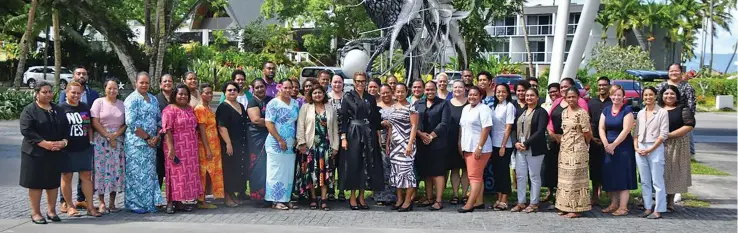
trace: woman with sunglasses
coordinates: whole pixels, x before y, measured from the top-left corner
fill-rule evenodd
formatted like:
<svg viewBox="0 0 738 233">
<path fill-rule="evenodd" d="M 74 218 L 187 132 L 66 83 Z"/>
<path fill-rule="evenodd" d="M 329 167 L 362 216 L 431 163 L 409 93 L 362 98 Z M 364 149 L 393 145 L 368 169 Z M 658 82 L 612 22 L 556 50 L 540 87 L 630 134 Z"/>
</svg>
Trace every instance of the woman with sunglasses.
<svg viewBox="0 0 738 233">
<path fill-rule="evenodd" d="M 247 128 L 249 119 L 246 111 L 242 104 L 237 101 L 237 97 L 240 89 L 237 83 L 233 82 L 228 82 L 223 87 L 223 91 L 226 96 L 226 101 L 220 104 L 216 110 L 216 120 L 220 137 L 221 153 L 225 152 L 222 157 L 223 180 L 225 195 L 225 204 L 229 207 L 234 207 L 239 205 L 236 194 L 241 195 L 246 189 L 248 169 L 250 162 L 248 154 L 248 141 Z"/>
</svg>

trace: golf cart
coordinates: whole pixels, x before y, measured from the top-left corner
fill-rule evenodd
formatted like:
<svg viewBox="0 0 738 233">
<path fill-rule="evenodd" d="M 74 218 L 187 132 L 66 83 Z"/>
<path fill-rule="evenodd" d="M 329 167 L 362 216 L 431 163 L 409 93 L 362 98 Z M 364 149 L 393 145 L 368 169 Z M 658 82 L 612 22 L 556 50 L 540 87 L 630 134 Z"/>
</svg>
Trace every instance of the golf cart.
<svg viewBox="0 0 738 233">
<path fill-rule="evenodd" d="M 627 99 L 629 101 L 635 115 L 643 107 L 642 102 L 642 95 L 643 87 L 642 83 L 647 82 L 654 82 L 659 83 L 663 81 L 668 79 L 668 71 L 638 70 L 626 70 L 625 72 L 636 77 L 637 79 L 630 82 L 621 81 L 617 82 L 614 81 L 612 82 L 622 86 L 626 91 L 634 91 L 638 95 Z"/>
</svg>

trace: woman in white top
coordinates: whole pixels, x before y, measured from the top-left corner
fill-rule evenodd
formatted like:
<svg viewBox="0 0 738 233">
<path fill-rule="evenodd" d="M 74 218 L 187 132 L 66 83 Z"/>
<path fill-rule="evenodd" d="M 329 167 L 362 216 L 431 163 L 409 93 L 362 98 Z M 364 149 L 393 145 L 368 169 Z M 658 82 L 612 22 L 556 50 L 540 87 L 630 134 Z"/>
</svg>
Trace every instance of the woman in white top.
<svg viewBox="0 0 738 233">
<path fill-rule="evenodd" d="M 468 97 L 469 104 L 463 108 L 459 124 L 460 126 L 459 132 L 460 138 L 458 147 L 460 152 L 465 159 L 468 177 L 470 182 L 471 190 L 468 200 L 464 206 L 457 211 L 463 213 L 472 212 L 476 209 L 484 209 L 483 194 L 483 172 L 493 150 L 491 140 L 487 140 L 493 125 L 491 108 L 481 103 L 482 90 L 475 86 L 469 88 Z"/>
<path fill-rule="evenodd" d="M 509 86 L 503 83 L 495 86 L 495 100 L 493 105 L 492 114 L 493 127 L 492 128 L 492 138 L 493 150 L 491 158 L 491 163 L 493 171 L 494 183 L 494 189 L 497 193 L 497 202 L 491 207 L 495 210 L 507 210 L 508 206 L 508 197 L 511 193 L 511 183 L 510 168 L 511 156 L 514 149 L 511 137 L 510 137 L 515 119 L 515 113 L 516 111 L 511 98 Z"/>
</svg>

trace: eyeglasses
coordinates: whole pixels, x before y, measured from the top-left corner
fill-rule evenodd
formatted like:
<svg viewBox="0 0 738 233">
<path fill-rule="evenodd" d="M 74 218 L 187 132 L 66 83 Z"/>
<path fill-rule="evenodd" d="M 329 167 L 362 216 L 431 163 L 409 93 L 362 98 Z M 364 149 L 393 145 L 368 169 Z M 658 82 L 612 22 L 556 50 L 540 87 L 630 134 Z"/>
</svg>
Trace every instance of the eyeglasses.
<svg viewBox="0 0 738 233">
<path fill-rule="evenodd" d="M 552 90 L 548 92 L 550 94 L 557 93 L 560 91 L 558 90 Z"/>
<path fill-rule="evenodd" d="M 235 89 L 226 89 L 227 92 L 237 92 L 237 89 L 233 88 Z"/>
<path fill-rule="evenodd" d="M 366 83 L 366 80 L 360 80 L 356 79 L 358 80 L 354 80 L 354 82 L 359 83 Z"/>
</svg>

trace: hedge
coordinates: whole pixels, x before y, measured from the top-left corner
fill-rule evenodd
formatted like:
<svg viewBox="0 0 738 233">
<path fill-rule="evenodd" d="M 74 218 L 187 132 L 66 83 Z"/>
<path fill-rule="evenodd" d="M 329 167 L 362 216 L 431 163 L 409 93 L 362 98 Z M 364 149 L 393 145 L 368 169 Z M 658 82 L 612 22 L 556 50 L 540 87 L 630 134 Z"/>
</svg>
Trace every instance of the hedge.
<svg viewBox="0 0 738 233">
<path fill-rule="evenodd" d="M 696 78 L 688 81 L 695 90 L 695 95 L 700 96 L 710 96 L 727 95 L 731 95 L 738 98 L 738 79 L 711 78 Z"/>
<path fill-rule="evenodd" d="M 34 102 L 34 96 L 32 91 L 26 91 L 9 90 L 0 92 L 0 119 L 7 120 L 18 119 L 24 107 Z"/>
</svg>

